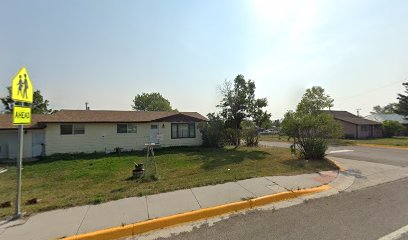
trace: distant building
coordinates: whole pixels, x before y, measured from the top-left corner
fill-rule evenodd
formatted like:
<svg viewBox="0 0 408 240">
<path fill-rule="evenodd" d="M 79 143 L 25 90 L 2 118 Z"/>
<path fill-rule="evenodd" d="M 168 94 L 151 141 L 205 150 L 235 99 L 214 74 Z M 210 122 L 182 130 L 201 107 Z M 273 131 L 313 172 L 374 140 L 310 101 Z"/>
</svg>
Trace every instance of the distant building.
<svg viewBox="0 0 408 240">
<path fill-rule="evenodd" d="M 405 130 L 400 133 L 400 135 L 407 136 L 408 136 L 408 118 L 405 118 L 404 116 L 397 114 L 372 114 L 365 117 L 365 118 L 369 120 L 381 122 L 382 123 L 387 120 L 394 121 L 396 121 L 400 123 L 405 126 Z"/>
<path fill-rule="evenodd" d="M 354 138 L 358 139 L 365 138 L 375 138 L 382 137 L 382 123 L 375 121 L 369 120 L 355 115 L 346 111 L 325 110 L 324 112 L 332 115 L 334 119 L 342 125 L 345 138 Z"/>
</svg>

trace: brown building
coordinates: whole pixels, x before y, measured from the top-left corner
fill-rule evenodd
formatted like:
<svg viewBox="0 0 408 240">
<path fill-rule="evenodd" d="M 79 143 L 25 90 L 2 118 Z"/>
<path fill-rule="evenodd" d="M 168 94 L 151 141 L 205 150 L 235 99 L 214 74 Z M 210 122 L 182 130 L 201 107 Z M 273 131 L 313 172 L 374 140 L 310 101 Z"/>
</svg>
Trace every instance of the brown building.
<svg viewBox="0 0 408 240">
<path fill-rule="evenodd" d="M 373 138 L 382 137 L 382 131 L 381 126 L 383 125 L 379 122 L 368 120 L 350 113 L 346 111 L 337 111 L 329 110 L 324 112 L 331 114 L 335 120 L 339 122 L 342 126 L 344 131 L 344 138 Z"/>
</svg>

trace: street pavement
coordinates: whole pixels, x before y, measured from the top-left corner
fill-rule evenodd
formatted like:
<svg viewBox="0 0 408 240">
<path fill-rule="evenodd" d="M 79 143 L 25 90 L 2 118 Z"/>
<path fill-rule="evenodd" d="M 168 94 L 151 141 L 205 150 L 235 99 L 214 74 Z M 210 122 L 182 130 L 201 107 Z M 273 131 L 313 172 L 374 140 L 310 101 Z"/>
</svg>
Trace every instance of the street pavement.
<svg viewBox="0 0 408 240">
<path fill-rule="evenodd" d="M 359 146 L 340 146 L 336 147 L 329 147 L 328 152 L 329 156 L 338 157 L 348 159 L 366 161 L 376 163 L 388 164 L 391 165 L 404 167 L 408 167 L 408 149 L 383 148 L 379 148 Z M 351 150 L 349 151 L 343 151 L 345 150 Z"/>
<path fill-rule="evenodd" d="M 201 227 L 166 238 L 168 240 L 185 240 L 226 239 L 231 240 L 250 239 L 254 240 L 273 239 L 341 239 L 372 240 L 386 236 L 408 224 L 408 178 L 351 192 L 346 192 L 328 197 L 308 201 L 303 204 L 277 210 L 259 210 L 233 216 L 228 219 L 216 223 L 211 226 L 205 224 Z M 406 232 L 400 239 L 408 239 Z"/>
</svg>

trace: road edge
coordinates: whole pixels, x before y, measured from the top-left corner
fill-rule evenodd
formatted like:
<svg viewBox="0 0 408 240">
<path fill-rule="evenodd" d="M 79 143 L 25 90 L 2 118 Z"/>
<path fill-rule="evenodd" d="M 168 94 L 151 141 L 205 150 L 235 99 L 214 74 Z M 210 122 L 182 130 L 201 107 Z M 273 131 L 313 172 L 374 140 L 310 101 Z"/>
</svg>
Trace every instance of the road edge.
<svg viewBox="0 0 408 240">
<path fill-rule="evenodd" d="M 408 147 L 398 146 L 386 145 L 374 144 L 370 144 L 356 143 L 355 146 L 369 147 L 376 148 L 394 149 L 408 150 Z"/>
</svg>

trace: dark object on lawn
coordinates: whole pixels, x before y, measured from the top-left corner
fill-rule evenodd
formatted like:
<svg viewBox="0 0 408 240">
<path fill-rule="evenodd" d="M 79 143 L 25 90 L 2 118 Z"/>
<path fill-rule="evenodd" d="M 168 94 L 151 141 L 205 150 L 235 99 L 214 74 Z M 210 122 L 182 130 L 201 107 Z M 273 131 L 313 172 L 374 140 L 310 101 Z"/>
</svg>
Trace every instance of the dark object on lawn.
<svg viewBox="0 0 408 240">
<path fill-rule="evenodd" d="M 0 204 L 0 208 L 6 208 L 11 207 L 11 201 L 5 201 L 7 202 L 3 202 Z"/>
<path fill-rule="evenodd" d="M 135 178 L 139 178 L 143 176 L 145 170 L 144 167 L 143 163 L 135 163 L 135 169 L 133 171 L 133 177 Z"/>
<path fill-rule="evenodd" d="M 40 202 L 40 199 L 34 198 L 32 199 L 27 200 L 26 205 L 31 205 L 36 204 Z"/>
<path fill-rule="evenodd" d="M 122 152 L 123 148 L 117 147 L 115 149 L 115 153 L 120 154 Z"/>
</svg>

